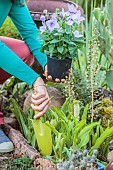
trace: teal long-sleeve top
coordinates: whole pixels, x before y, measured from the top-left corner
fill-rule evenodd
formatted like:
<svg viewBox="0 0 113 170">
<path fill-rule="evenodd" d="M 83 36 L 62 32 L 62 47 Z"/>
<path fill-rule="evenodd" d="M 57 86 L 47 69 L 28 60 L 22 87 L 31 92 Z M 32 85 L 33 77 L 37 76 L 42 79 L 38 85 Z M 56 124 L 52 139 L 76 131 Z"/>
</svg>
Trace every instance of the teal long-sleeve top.
<svg viewBox="0 0 113 170">
<path fill-rule="evenodd" d="M 24 5 L 23 7 L 18 0 L 13 4 L 11 1 L 12 0 L 0 0 L 0 28 L 8 15 L 9 16 L 15 25 L 19 32 L 23 40 L 24 41 L 25 41 L 29 48 L 31 52 L 41 65 L 43 69 L 47 62 L 47 58 L 46 55 L 40 52 L 40 49 L 42 45 L 42 42 L 38 36 L 38 29 L 31 17 L 27 7 L 24 1 L 25 0 L 21 0 L 21 1 Z M 12 75 L 13 75 L 19 79 L 26 82 L 27 83 L 31 86 L 32 86 L 34 82 L 39 76 L 39 75 L 22 61 L 16 54 L 1 41 L 0 42 L 0 68 L 1 68 Z"/>
</svg>

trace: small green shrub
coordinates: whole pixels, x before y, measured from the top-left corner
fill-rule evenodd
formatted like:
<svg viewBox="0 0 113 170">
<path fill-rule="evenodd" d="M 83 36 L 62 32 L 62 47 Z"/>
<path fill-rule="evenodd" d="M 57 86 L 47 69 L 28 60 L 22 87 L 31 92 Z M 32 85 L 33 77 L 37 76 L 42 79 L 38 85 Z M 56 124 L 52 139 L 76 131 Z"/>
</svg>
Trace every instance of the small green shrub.
<svg viewBox="0 0 113 170">
<path fill-rule="evenodd" d="M 33 160 L 25 156 L 26 157 L 20 158 L 16 158 L 18 159 L 12 160 L 14 161 L 9 164 L 11 165 L 8 165 L 7 169 L 10 170 L 36 170 L 36 168 L 34 168 L 32 164 L 33 162 Z"/>
</svg>

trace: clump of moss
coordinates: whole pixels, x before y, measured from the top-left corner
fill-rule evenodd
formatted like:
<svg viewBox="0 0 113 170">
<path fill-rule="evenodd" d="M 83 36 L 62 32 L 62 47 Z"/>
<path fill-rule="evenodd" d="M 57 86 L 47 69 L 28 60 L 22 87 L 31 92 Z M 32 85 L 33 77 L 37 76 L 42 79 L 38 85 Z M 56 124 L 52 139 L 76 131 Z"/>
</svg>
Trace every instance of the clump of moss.
<svg viewBox="0 0 113 170">
<path fill-rule="evenodd" d="M 107 98 L 103 98 L 100 104 L 98 104 L 95 110 L 97 114 L 98 113 L 99 114 L 102 120 L 102 123 L 103 127 L 107 127 L 108 126 L 108 122 L 109 122 L 109 126 L 113 126 L 113 104 L 111 100 Z"/>
<path fill-rule="evenodd" d="M 8 170 L 36 170 L 35 166 L 34 168 L 33 165 L 33 160 L 25 156 L 22 158 L 18 158 L 14 160 L 12 160 L 14 161 L 10 163 L 7 167 Z"/>
</svg>

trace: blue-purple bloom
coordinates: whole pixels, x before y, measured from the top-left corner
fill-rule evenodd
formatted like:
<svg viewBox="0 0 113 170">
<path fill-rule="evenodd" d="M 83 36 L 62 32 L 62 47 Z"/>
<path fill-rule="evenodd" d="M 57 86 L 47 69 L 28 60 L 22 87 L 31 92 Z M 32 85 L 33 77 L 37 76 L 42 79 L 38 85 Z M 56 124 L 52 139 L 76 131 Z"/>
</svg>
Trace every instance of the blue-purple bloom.
<svg viewBox="0 0 113 170">
<path fill-rule="evenodd" d="M 86 19 L 82 16 L 81 15 L 81 11 L 79 9 L 76 14 L 76 18 L 75 21 L 79 24 L 84 20 Z"/>
<path fill-rule="evenodd" d="M 78 24 L 78 25 L 84 20 L 86 19 L 81 15 L 81 11 L 79 10 L 77 10 L 76 14 L 72 13 L 70 13 L 70 17 L 73 21 L 74 22 Z"/>
<path fill-rule="evenodd" d="M 45 22 L 45 18 L 46 19 L 44 15 L 41 15 L 40 20 L 43 22 Z"/>
<path fill-rule="evenodd" d="M 41 33 L 45 32 L 46 30 L 46 24 L 45 26 L 44 22 L 42 26 L 40 26 L 40 29 Z"/>
<path fill-rule="evenodd" d="M 66 16 L 68 16 L 68 12 L 65 12 L 64 8 L 62 8 L 62 10 L 60 14 L 63 18 Z"/>
<path fill-rule="evenodd" d="M 56 20 L 57 20 L 57 16 L 56 13 L 54 13 L 51 15 L 51 19 Z"/>
<path fill-rule="evenodd" d="M 77 29 L 74 33 L 73 31 L 74 36 L 77 38 L 83 37 L 82 36 Z"/>
<path fill-rule="evenodd" d="M 77 9 L 73 4 L 68 4 L 68 9 L 70 13 L 75 13 L 76 15 Z"/>
<path fill-rule="evenodd" d="M 71 17 L 68 17 L 66 23 L 68 25 L 73 25 L 74 21 Z"/>
<path fill-rule="evenodd" d="M 51 32 L 55 29 L 58 29 L 59 27 L 59 25 L 57 21 L 52 19 L 51 19 L 47 21 L 46 20 L 46 25 L 47 25 L 50 32 Z"/>
</svg>

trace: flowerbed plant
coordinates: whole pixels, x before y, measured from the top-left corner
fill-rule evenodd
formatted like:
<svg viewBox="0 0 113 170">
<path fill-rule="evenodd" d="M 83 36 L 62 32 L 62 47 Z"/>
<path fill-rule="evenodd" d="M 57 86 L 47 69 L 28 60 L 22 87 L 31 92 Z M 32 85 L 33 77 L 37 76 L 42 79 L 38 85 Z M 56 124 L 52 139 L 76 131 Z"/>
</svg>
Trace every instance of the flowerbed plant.
<svg viewBox="0 0 113 170">
<path fill-rule="evenodd" d="M 44 10 L 44 15 L 42 15 L 40 19 L 42 20 L 42 25 L 40 28 L 41 35 L 40 33 L 41 38 L 44 42 L 41 51 L 45 53 L 49 56 L 51 57 L 55 57 L 60 59 L 69 58 L 76 58 L 78 49 L 82 46 L 84 42 L 82 29 L 81 28 L 82 21 L 86 20 L 85 19 L 82 15 L 82 11 L 72 4 L 68 4 L 68 11 L 65 12 L 63 8 L 61 12 L 59 9 L 56 9 L 56 12 L 51 15 L 49 14 L 47 10 Z"/>
</svg>

